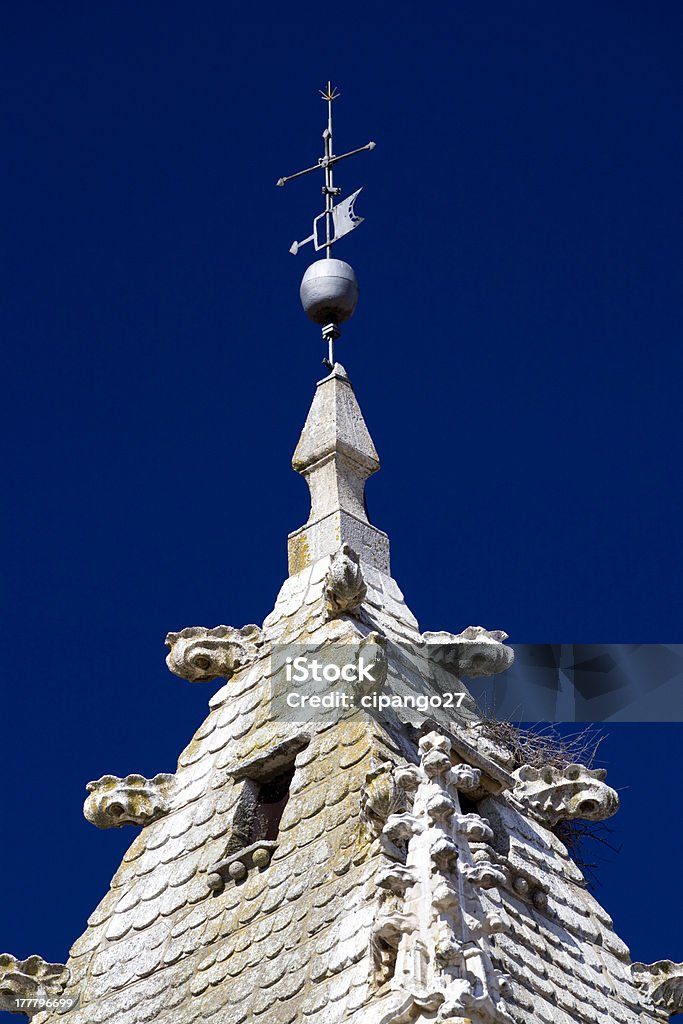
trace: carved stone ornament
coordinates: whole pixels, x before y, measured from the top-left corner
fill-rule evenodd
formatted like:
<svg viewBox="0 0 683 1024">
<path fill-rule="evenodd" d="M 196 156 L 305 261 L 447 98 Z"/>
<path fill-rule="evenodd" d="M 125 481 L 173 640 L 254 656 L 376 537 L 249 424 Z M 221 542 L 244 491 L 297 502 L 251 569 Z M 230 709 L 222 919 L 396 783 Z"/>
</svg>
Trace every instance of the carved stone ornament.
<svg viewBox="0 0 683 1024">
<path fill-rule="evenodd" d="M 486 820 L 475 813 L 462 813 L 458 791 L 478 783 L 476 768 L 451 764 L 451 738 L 433 731 L 419 739 L 420 764 L 393 770 L 394 781 L 412 797 L 412 808 L 388 815 L 381 836 L 389 842 L 381 849 L 400 863 L 383 863 L 374 879 L 381 895 L 372 937 L 375 986 L 395 992 L 396 1004 L 382 1019 L 382 1024 L 406 1024 L 427 1009 L 434 1024 L 462 1024 L 466 1021 L 491 1024 L 513 1024 L 505 1003 L 506 977 L 495 968 L 489 937 L 507 927 L 503 916 L 497 911 L 502 899 L 495 889 L 508 879 L 488 844 L 494 833 Z M 482 899 L 482 889 L 488 890 L 485 904 Z"/>
<path fill-rule="evenodd" d="M 635 963 L 631 966 L 632 975 L 637 986 L 647 997 L 654 1006 L 669 1014 L 683 1013 L 683 963 L 675 963 L 669 960 L 662 960 L 651 964 Z"/>
<path fill-rule="evenodd" d="M 490 631 L 480 626 L 471 626 L 456 635 L 443 631 L 422 633 L 422 639 L 430 648 L 430 656 L 435 661 L 443 664 L 457 675 L 472 678 L 487 676 L 501 672 L 510 667 L 514 660 L 514 650 L 503 643 L 509 637 L 502 631 Z"/>
<path fill-rule="evenodd" d="M 219 678 L 229 679 L 239 669 L 255 659 L 262 641 L 262 631 L 255 625 L 247 625 L 239 629 L 229 626 L 221 625 L 211 629 L 203 627 L 188 627 L 177 633 L 168 633 L 165 642 L 170 649 L 165 662 L 173 673 L 192 682 L 206 682 Z"/>
<path fill-rule="evenodd" d="M 10 954 L 0 954 L 0 1010 L 30 1015 L 37 1010 L 21 1007 L 20 1000 L 51 999 L 59 998 L 69 981 L 70 973 L 66 965 L 49 963 L 36 955 L 20 960 Z"/>
<path fill-rule="evenodd" d="M 370 770 L 366 775 L 360 799 L 360 818 L 368 834 L 375 839 L 380 835 L 390 815 L 405 809 L 407 804 L 406 791 L 397 783 L 391 762 L 383 762 Z"/>
<path fill-rule="evenodd" d="M 207 885 L 216 894 L 221 893 L 227 883 L 231 881 L 238 884 L 244 881 L 252 869 L 264 870 L 268 866 L 278 845 L 277 841 L 267 840 L 260 840 L 235 852 L 223 860 L 209 867 L 207 875 Z"/>
<path fill-rule="evenodd" d="M 101 828 L 119 827 L 128 824 L 143 826 L 164 816 L 169 811 L 169 800 L 175 784 L 174 774 L 160 773 L 151 780 L 135 773 L 123 778 L 107 775 L 88 783 L 87 789 L 90 794 L 84 803 L 84 815 L 88 821 Z"/>
<path fill-rule="evenodd" d="M 523 766 L 513 773 L 517 783 L 511 793 L 511 798 L 525 811 L 542 823 L 551 827 L 564 820 L 583 819 L 595 821 L 610 817 L 619 809 L 619 795 L 605 783 L 606 771 L 602 769 L 591 770 L 580 764 L 571 764 L 561 769 L 549 765 L 539 769 L 528 765 Z"/>
<path fill-rule="evenodd" d="M 366 586 L 363 576 L 358 556 L 348 544 L 344 543 L 332 557 L 325 581 L 324 595 L 328 616 L 331 618 L 353 611 L 360 606 L 366 595 Z"/>
</svg>

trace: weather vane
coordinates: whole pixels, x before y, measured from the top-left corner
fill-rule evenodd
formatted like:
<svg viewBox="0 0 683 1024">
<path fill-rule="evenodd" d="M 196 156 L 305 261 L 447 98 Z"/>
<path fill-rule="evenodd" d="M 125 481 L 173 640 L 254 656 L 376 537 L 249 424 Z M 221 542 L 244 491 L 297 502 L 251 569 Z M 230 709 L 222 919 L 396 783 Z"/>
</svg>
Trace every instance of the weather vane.
<svg viewBox="0 0 683 1024">
<path fill-rule="evenodd" d="M 325 257 L 310 266 L 304 274 L 300 289 L 301 301 L 309 317 L 322 326 L 323 339 L 328 342 L 328 359 L 323 361 L 332 369 L 333 365 L 333 343 L 340 335 L 339 324 L 351 317 L 357 304 L 358 287 L 354 271 L 347 263 L 331 258 L 331 248 L 338 240 L 358 227 L 365 219 L 355 214 L 354 205 L 362 187 L 345 200 L 334 205 L 334 200 L 341 195 L 341 189 L 334 185 L 334 166 L 342 160 L 361 152 L 375 148 L 374 142 L 337 156 L 333 153 L 332 102 L 340 96 L 328 81 L 326 90 L 320 90 L 321 97 L 328 105 L 328 123 L 323 135 L 324 154 L 315 165 L 278 180 L 276 185 L 284 186 L 287 182 L 322 169 L 325 177 L 322 193 L 325 199 L 325 209 L 314 218 L 311 234 L 300 242 L 294 241 L 289 251 L 296 255 L 301 247 L 311 242 L 316 252 L 325 249 Z"/>
</svg>

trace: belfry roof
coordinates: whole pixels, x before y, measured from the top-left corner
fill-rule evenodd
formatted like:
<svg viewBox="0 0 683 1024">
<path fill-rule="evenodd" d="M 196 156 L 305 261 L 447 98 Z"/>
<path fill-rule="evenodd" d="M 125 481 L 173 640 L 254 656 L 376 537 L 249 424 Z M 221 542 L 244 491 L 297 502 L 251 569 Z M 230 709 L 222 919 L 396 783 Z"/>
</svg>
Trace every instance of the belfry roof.
<svg viewBox="0 0 683 1024">
<path fill-rule="evenodd" d="M 645 1024 L 666 1019 L 632 975 L 629 954 L 551 825 L 589 805 L 610 814 L 616 797 L 597 772 L 522 772 L 482 731 L 471 701 L 429 722 L 395 712 L 295 721 L 272 711 L 281 681 L 272 652 L 289 644 L 317 651 L 328 645 L 373 643 L 386 669 L 386 687 L 394 693 L 442 691 L 444 674 L 475 663 L 483 673 L 499 671 L 511 656 L 500 635 L 474 628 L 457 635 L 422 633 L 389 569 L 389 540 L 367 520 L 362 488 L 380 464 L 345 370 L 338 363 L 319 385 L 293 462 L 312 488 L 310 521 L 290 536 L 290 572 L 261 627 L 190 629 L 170 635 L 169 666 L 185 678 L 228 678 L 211 698 L 207 718 L 180 756 L 174 776 L 112 778 L 92 782 L 85 813 L 99 825 L 141 824 L 107 893 L 72 948 L 63 996 L 78 1000 L 68 1013 L 38 1013 L 36 1024 L 64 1019 L 69 1024 L 257 1024 L 433 1021 L 568 1024 Z M 254 813 L 264 789 L 289 769 L 289 794 L 274 840 L 254 832 Z M 440 660 L 429 657 L 430 644 L 439 644 Z"/>
</svg>

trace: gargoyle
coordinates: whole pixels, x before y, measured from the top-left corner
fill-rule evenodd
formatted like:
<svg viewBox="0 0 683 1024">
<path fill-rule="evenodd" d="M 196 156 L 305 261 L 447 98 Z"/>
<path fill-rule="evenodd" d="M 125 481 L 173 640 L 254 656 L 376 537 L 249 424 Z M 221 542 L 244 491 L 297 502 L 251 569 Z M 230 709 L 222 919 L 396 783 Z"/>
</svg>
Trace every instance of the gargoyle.
<svg viewBox="0 0 683 1024">
<path fill-rule="evenodd" d="M 430 648 L 430 655 L 435 662 L 440 662 L 460 676 L 472 678 L 492 675 L 503 671 L 510 667 L 514 660 L 514 651 L 503 643 L 508 635 L 500 630 L 489 631 L 480 626 L 471 626 L 456 635 L 443 631 L 422 633 L 422 639 Z"/>
<path fill-rule="evenodd" d="M 331 559 L 324 585 L 324 597 L 328 615 L 332 618 L 354 610 L 361 604 L 366 595 L 366 586 L 363 576 L 358 556 L 348 544 L 344 543 Z"/>
<path fill-rule="evenodd" d="M 177 633 L 170 632 L 164 641 L 170 649 L 166 662 L 170 670 L 175 674 L 192 682 L 205 682 L 221 677 L 228 679 L 239 669 L 256 658 L 262 641 L 262 631 L 255 625 L 247 625 L 239 629 L 229 626 L 221 625 L 211 629 L 203 627 L 188 627 Z"/>
<path fill-rule="evenodd" d="M 105 775 L 98 780 L 89 782 L 86 788 L 90 794 L 84 803 L 84 814 L 87 819 L 99 828 L 119 827 L 126 824 L 146 825 L 164 816 L 169 811 L 169 799 L 175 783 L 175 775 L 162 773 L 149 780 L 138 774 L 132 774 L 122 779 L 111 775 Z"/>
<path fill-rule="evenodd" d="M 9 1012 L 23 1013 L 29 1016 L 38 1011 L 38 1006 L 22 1006 L 20 1001 L 25 1000 L 58 999 L 69 981 L 70 973 L 65 965 L 48 963 L 36 954 L 22 961 L 9 954 L 0 954 L 0 1009 Z"/>
<path fill-rule="evenodd" d="M 602 769 L 591 770 L 580 764 L 571 764 L 561 769 L 549 765 L 539 769 L 528 765 L 523 766 L 513 773 L 517 783 L 509 795 L 526 812 L 545 825 L 551 827 L 564 820 L 583 819 L 595 821 L 610 817 L 619 809 L 619 795 L 605 783 L 606 771 Z"/>
<path fill-rule="evenodd" d="M 631 966 L 632 975 L 637 986 L 644 993 L 654 1006 L 670 1014 L 683 1013 L 683 963 L 675 963 L 669 960 L 662 960 L 651 964 L 635 963 Z"/>
</svg>

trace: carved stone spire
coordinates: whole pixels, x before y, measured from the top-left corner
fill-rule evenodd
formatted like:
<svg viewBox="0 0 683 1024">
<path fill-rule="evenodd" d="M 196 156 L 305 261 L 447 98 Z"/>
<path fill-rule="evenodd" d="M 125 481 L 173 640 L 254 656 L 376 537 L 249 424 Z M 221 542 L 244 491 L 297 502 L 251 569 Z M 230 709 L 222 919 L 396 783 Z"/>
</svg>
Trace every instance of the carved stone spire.
<svg viewBox="0 0 683 1024">
<path fill-rule="evenodd" d="M 379 469 L 380 463 L 347 374 L 341 364 L 335 363 L 331 373 L 318 383 L 311 407 L 292 461 L 293 469 L 305 477 L 311 493 L 311 510 L 308 523 L 288 536 L 289 573 L 293 575 L 324 556 L 333 555 L 345 542 L 357 553 L 361 561 L 389 575 L 389 540 L 385 534 L 370 524 L 365 510 L 364 489 L 367 478 Z"/>
</svg>

